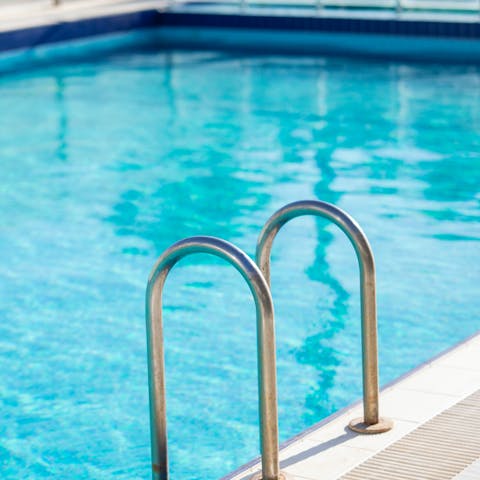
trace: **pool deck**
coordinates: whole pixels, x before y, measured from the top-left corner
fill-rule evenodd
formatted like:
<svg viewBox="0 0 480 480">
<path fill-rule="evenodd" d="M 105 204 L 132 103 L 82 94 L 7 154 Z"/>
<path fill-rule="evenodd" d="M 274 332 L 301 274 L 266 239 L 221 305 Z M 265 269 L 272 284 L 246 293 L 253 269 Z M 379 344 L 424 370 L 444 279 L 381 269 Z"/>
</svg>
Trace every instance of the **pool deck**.
<svg viewBox="0 0 480 480">
<path fill-rule="evenodd" d="M 386 433 L 374 435 L 361 435 L 354 433 L 347 428 L 349 421 L 362 415 L 362 405 L 358 403 L 339 412 L 285 443 L 280 449 L 281 469 L 299 480 L 331 480 L 342 479 L 371 480 L 378 478 L 368 470 L 374 464 L 377 469 L 387 475 L 377 477 L 407 480 L 453 478 L 460 480 L 479 477 L 480 459 L 480 393 L 474 396 L 477 413 L 470 425 L 461 413 L 465 403 L 472 410 L 474 400 L 466 398 L 480 390 L 480 333 L 402 377 L 382 390 L 380 398 L 380 414 L 394 420 L 394 428 Z M 411 467 L 416 461 L 414 456 L 402 458 L 398 451 L 405 453 L 409 439 L 422 433 L 440 413 L 450 419 L 459 427 L 455 437 L 456 446 L 465 438 L 465 445 L 473 445 L 472 435 L 476 435 L 477 450 L 473 452 L 475 463 L 468 457 L 453 466 L 442 476 L 428 474 Z M 246 480 L 259 470 L 258 459 L 227 476 L 223 480 Z M 420 440 L 414 440 L 419 458 L 429 445 L 427 435 L 423 441 L 420 434 Z M 440 433 L 434 433 L 432 437 L 443 439 L 452 437 L 445 429 L 445 422 L 440 415 Z M 389 451 L 394 451 L 394 476 L 388 477 Z M 458 453 L 454 447 L 446 445 L 452 458 Z M 433 446 L 433 458 L 443 458 Z M 398 472 L 398 467 L 403 464 L 408 474 Z M 461 428 L 466 430 L 464 438 Z"/>
<path fill-rule="evenodd" d="M 109 16 L 115 16 L 137 12 L 156 10 L 163 11 L 167 6 L 166 0 L 104 0 L 100 3 L 95 0 L 80 0 L 55 6 L 34 0 L 17 2 L 13 5 L 0 5 L 0 32 L 4 32 L 78 21 L 93 18 L 99 18 Z"/>
</svg>

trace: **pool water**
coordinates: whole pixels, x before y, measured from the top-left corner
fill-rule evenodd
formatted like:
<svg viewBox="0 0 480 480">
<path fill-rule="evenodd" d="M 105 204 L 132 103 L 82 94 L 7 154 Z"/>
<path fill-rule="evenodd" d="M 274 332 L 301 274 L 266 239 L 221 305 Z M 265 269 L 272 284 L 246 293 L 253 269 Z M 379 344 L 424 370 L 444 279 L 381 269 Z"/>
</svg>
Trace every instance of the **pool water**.
<svg viewBox="0 0 480 480">
<path fill-rule="evenodd" d="M 2 479 L 147 479 L 150 474 L 147 373 L 143 296 L 148 275 L 156 257 L 176 239 L 204 233 L 229 239 L 253 256 L 257 236 L 267 218 L 278 208 L 293 200 L 317 198 L 339 205 L 359 220 L 370 240 L 377 261 L 380 367 L 382 385 L 480 329 L 480 154 L 480 71 L 478 67 L 365 62 L 339 58 L 255 56 L 236 53 L 163 51 L 153 45 L 100 57 L 85 52 L 83 59 L 6 73 L 0 77 L 0 230 L 0 465 Z M 170 274 L 165 291 L 165 313 L 169 438 L 172 479 L 219 478 L 258 454 L 255 312 L 250 293 L 239 273 L 219 260 L 199 255 L 183 260 Z M 351 246 L 339 229 L 319 219 L 299 218 L 285 226 L 274 243 L 272 262 L 272 290 L 276 308 L 280 433 L 283 441 L 361 396 L 359 283 L 357 262 Z"/>
</svg>

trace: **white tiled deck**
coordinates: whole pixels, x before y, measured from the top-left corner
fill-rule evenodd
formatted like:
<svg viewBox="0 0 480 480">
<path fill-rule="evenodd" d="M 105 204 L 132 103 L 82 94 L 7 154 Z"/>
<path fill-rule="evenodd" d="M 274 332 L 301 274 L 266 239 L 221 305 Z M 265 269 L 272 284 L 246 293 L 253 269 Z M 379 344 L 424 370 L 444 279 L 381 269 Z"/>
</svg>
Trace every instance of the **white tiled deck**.
<svg viewBox="0 0 480 480">
<path fill-rule="evenodd" d="M 0 0 L 0 32 L 75 21 L 90 18 L 156 9 L 163 10 L 170 6 L 175 11 L 187 11 L 193 13 L 241 13 L 247 15 L 259 15 L 309 16 L 313 17 L 320 16 L 335 18 L 367 18 L 381 20 L 424 20 L 474 23 L 478 22 L 479 8 L 474 0 L 466 0 L 466 4 L 471 5 L 464 11 L 452 12 L 444 9 L 445 2 L 432 2 L 438 6 L 428 11 L 417 8 L 400 12 L 396 11 L 394 0 L 350 0 L 346 3 L 342 0 L 330 0 L 329 5 L 336 8 L 319 10 L 315 0 L 287 0 L 283 2 L 276 0 L 264 0 L 257 2 L 251 2 L 245 9 L 241 0 L 206 0 L 202 1 L 176 0 L 63 0 L 60 5 L 54 6 L 52 0 Z M 363 8 L 351 9 L 337 8 L 353 4 Z M 391 7 L 386 9 L 375 9 L 376 5 L 382 5 L 386 3 Z M 449 4 L 454 5 L 459 2 L 455 0 Z M 415 5 L 415 0 L 410 4 Z"/>
<path fill-rule="evenodd" d="M 300 480 L 332 480 L 337 479 L 357 465 L 363 462 L 441 412 L 462 400 L 480 388 L 480 333 L 464 343 L 438 358 L 416 370 L 382 391 L 380 399 L 380 414 L 393 419 L 395 423 L 394 428 L 389 432 L 376 435 L 359 435 L 352 432 L 347 428 L 349 421 L 355 417 L 362 416 L 362 405 L 357 405 L 344 411 L 339 415 L 297 437 L 281 450 L 281 469 Z M 232 480 L 248 479 L 255 472 L 259 470 L 259 465 L 253 465 L 227 477 Z M 459 475 L 456 480 L 464 480 Z"/>
<path fill-rule="evenodd" d="M 141 11 L 152 9 L 164 9 L 167 4 L 166 0 L 103 0 L 100 2 L 97 0 L 83 0 L 69 1 L 59 6 L 54 6 L 49 2 L 34 0 L 23 1 L 2 5 L 0 2 L 0 32 L 46 25 L 52 25 L 65 22 L 77 21 L 77 20 Z"/>
</svg>

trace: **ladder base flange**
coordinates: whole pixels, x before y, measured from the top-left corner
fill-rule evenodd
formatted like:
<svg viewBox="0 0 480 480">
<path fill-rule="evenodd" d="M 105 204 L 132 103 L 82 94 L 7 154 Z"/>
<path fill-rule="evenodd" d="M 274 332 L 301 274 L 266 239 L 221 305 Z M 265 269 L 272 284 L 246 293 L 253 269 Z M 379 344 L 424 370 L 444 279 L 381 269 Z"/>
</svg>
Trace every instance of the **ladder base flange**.
<svg viewBox="0 0 480 480">
<path fill-rule="evenodd" d="M 375 424 L 366 424 L 363 417 L 352 420 L 348 425 L 349 429 L 357 433 L 364 434 L 378 434 L 386 432 L 392 429 L 394 424 L 392 420 L 388 418 L 380 417 L 378 422 Z"/>
</svg>

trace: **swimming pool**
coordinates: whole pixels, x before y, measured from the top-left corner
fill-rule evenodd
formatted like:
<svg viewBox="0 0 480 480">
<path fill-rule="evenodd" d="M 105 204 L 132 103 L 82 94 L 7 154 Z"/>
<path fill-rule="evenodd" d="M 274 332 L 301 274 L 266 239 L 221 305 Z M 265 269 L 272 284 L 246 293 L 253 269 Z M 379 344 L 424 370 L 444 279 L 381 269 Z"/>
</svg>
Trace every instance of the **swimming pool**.
<svg viewBox="0 0 480 480">
<path fill-rule="evenodd" d="M 215 52 L 159 51 L 153 46 L 120 52 L 101 58 L 85 54 L 83 60 L 5 74 L 0 79 L 1 228 L 0 303 L 0 459 L 3 478 L 145 479 L 150 467 L 144 304 L 146 278 L 157 256 L 176 239 L 197 234 L 221 235 L 253 255 L 257 236 L 264 222 L 279 206 L 294 200 L 314 197 L 340 205 L 360 222 L 371 242 L 377 260 L 380 373 L 383 384 L 480 328 L 479 308 L 480 172 L 480 72 L 478 67 L 378 63 L 335 58 L 248 55 Z M 219 478 L 258 453 L 255 315 L 250 293 L 239 274 L 220 261 L 200 256 L 183 261 L 170 275 L 165 292 L 165 324 L 171 478 Z M 322 221 L 303 217 L 287 224 L 274 244 L 272 260 L 272 290 L 276 308 L 280 431 L 283 440 L 361 396 L 358 271 L 354 252 L 340 231 Z"/>
</svg>

